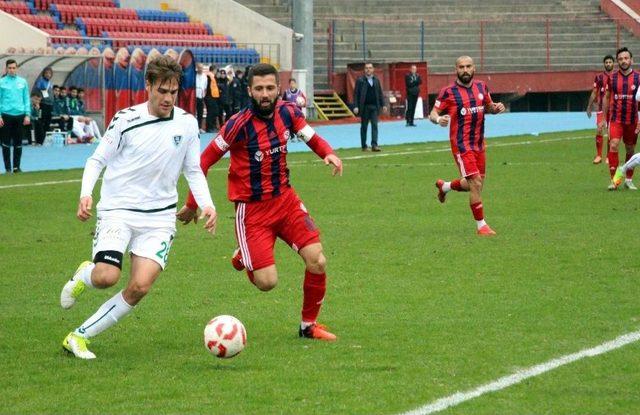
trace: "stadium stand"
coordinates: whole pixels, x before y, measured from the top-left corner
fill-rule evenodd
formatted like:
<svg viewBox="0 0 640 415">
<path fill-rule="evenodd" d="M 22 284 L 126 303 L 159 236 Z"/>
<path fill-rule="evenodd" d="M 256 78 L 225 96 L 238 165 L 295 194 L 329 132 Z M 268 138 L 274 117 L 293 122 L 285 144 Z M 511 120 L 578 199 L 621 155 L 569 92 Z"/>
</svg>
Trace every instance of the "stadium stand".
<svg viewBox="0 0 640 415">
<path fill-rule="evenodd" d="M 486 0 L 482 2 L 470 2 L 466 0 L 439 1 L 435 0 L 405 0 L 400 4 L 383 0 L 373 0 L 365 2 L 345 2 L 341 0 L 315 0 L 314 5 L 314 32 L 315 86 L 319 89 L 328 89 L 327 62 L 331 57 L 328 45 L 328 29 L 335 22 L 333 59 L 335 68 L 344 68 L 347 64 L 367 59 L 376 62 L 416 61 L 421 59 L 421 30 L 424 30 L 424 56 L 431 73 L 450 73 L 454 59 L 463 53 L 473 55 L 484 71 L 530 71 L 599 69 L 604 54 L 612 53 L 620 43 L 640 52 L 640 41 L 601 12 L 599 0 L 530 0 L 526 2 L 507 2 L 500 0 Z M 240 3 L 286 26 L 291 26 L 291 0 L 235 0 Z"/>
<path fill-rule="evenodd" d="M 106 47 L 141 47 L 149 51 L 153 46 L 163 51 L 170 47 L 193 49 L 196 60 L 208 64 L 233 64 L 243 66 L 260 62 L 260 56 L 254 48 L 240 48 L 231 37 L 215 33 L 209 24 L 193 21 L 182 11 L 120 8 L 118 0 L 52 0 L 8 1 L 0 0 L 0 9 L 52 35 L 50 47 L 57 53 L 85 53 L 95 47 L 101 51 Z"/>
</svg>

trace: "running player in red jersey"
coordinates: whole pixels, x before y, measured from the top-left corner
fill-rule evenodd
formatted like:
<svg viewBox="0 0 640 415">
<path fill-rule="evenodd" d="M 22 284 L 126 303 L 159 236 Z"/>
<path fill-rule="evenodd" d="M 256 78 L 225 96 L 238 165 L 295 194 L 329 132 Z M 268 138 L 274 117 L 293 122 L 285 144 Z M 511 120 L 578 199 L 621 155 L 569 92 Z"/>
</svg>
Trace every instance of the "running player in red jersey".
<svg viewBox="0 0 640 415">
<path fill-rule="evenodd" d="M 596 155 L 593 161 L 594 164 L 599 164 L 602 160 L 603 138 L 605 128 L 600 128 L 603 120 L 603 102 L 605 95 L 609 76 L 612 74 L 614 66 L 614 59 L 612 55 L 608 55 L 603 58 L 604 71 L 601 73 L 596 75 L 594 80 L 593 89 L 588 102 L 587 109 L 587 114 L 588 118 L 591 118 L 593 106 L 594 102 L 597 108 L 596 125 L 597 125 L 596 140 Z"/>
<path fill-rule="evenodd" d="M 608 79 L 603 108 L 603 119 L 599 127 L 605 128 L 605 122 L 609 120 L 609 135 L 610 143 L 608 156 L 610 175 L 612 180 L 619 163 L 619 145 L 621 138 L 625 144 L 626 154 L 626 161 L 634 154 L 638 131 L 638 104 L 634 97 L 640 86 L 640 73 L 631 68 L 633 61 L 631 52 L 625 47 L 617 49 L 616 56 L 619 70 L 611 74 Z M 626 172 L 625 187 L 631 190 L 638 190 L 632 181 L 633 169 Z M 612 181 L 608 190 L 614 190 L 618 187 Z"/>
<path fill-rule="evenodd" d="M 235 203 L 236 217 L 236 236 L 239 246 L 233 256 L 232 265 L 239 270 L 246 268 L 249 279 L 259 290 L 268 291 L 277 285 L 278 277 L 274 257 L 274 245 L 277 237 L 281 238 L 303 258 L 306 267 L 303 288 L 302 320 L 299 331 L 301 337 L 332 341 L 337 337 L 316 321 L 326 292 L 325 258 L 316 225 L 289 182 L 289 171 L 286 160 L 287 152 L 287 141 L 296 134 L 327 164 L 333 165 L 333 175 L 342 174 L 342 163 L 329 144 L 308 125 L 303 114 L 295 104 L 277 100 L 280 94 L 278 72 L 272 65 L 258 64 L 249 69 L 248 86 L 252 104 L 231 118 L 201 155 L 201 167 L 205 174 L 229 150 L 231 158 L 228 176 L 228 198 Z M 197 204 L 190 193 L 186 204 L 176 215 L 185 224 L 196 219 Z"/>
<path fill-rule="evenodd" d="M 445 202 L 446 194 L 451 190 L 469 192 L 470 207 L 477 224 L 477 233 L 484 236 L 495 235 L 495 233 L 484 220 L 483 208 L 481 195 L 485 173 L 484 117 L 484 113 L 498 114 L 505 111 L 505 106 L 501 103 L 493 103 L 485 82 L 479 81 L 473 81 L 475 67 L 472 59 L 467 56 L 461 56 L 456 61 L 456 67 L 457 79 L 455 83 L 441 90 L 429 117 L 432 122 L 446 128 L 451 122 L 450 133 L 450 143 L 454 158 L 462 177 L 448 182 L 441 179 L 437 179 L 438 198 L 441 203 Z"/>
</svg>

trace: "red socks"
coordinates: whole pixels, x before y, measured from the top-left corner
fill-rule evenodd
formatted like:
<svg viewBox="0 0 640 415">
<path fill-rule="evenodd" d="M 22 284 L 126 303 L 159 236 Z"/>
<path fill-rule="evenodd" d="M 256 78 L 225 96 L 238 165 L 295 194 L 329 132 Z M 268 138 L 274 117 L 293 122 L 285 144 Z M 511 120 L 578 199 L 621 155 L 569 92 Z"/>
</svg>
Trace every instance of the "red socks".
<svg viewBox="0 0 640 415">
<path fill-rule="evenodd" d="M 603 136 L 601 135 L 596 135 L 596 144 L 597 156 L 602 156 L 603 142 Z"/>
<path fill-rule="evenodd" d="M 474 218 L 477 222 L 484 219 L 482 202 L 471 203 L 470 205 Z"/>
<path fill-rule="evenodd" d="M 326 274 L 314 274 L 307 270 L 305 273 L 305 277 L 303 287 L 302 321 L 311 323 L 316 321 L 320 311 L 326 290 Z"/>
<path fill-rule="evenodd" d="M 451 184 L 451 189 L 455 191 L 464 191 L 461 187 L 460 179 L 455 179 L 450 182 Z"/>
<path fill-rule="evenodd" d="M 628 169 L 626 173 L 626 178 L 628 179 L 632 179 L 633 175 L 634 169 Z M 626 162 L 634 155 L 630 153 L 626 153 L 625 156 L 625 162 Z"/>
<path fill-rule="evenodd" d="M 618 152 L 614 152 L 610 151 L 608 153 L 608 157 L 610 174 L 611 178 L 613 178 L 619 163 L 619 159 Z"/>
</svg>

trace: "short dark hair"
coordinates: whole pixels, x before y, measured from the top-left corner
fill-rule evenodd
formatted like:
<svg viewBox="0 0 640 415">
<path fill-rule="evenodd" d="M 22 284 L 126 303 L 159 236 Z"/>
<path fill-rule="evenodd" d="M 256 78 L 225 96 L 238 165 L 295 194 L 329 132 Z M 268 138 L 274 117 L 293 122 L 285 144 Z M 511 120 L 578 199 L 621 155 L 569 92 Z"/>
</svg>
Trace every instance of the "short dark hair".
<svg viewBox="0 0 640 415">
<path fill-rule="evenodd" d="M 162 55 L 150 61 L 147 65 L 147 70 L 145 78 L 152 86 L 156 81 L 160 80 L 161 84 L 172 79 L 176 79 L 179 83 L 182 75 L 182 69 L 180 65 L 170 57 Z"/>
<path fill-rule="evenodd" d="M 36 91 L 31 92 L 30 97 L 35 97 L 42 98 L 42 94 L 41 92 L 36 90 Z"/>
<path fill-rule="evenodd" d="M 78 88 L 78 93 L 83 92 L 84 92 L 86 91 L 82 88 Z"/>
<path fill-rule="evenodd" d="M 370 65 L 374 66 L 375 65 L 371 62 L 367 61 L 365 61 L 363 66 Z"/>
<path fill-rule="evenodd" d="M 209 71 L 212 72 L 213 72 L 217 69 L 215 65 L 211 64 L 209 67 Z"/>
<path fill-rule="evenodd" d="M 54 84 L 53 87 L 53 89 L 60 89 L 60 86 L 56 84 Z"/>
<path fill-rule="evenodd" d="M 276 80 L 276 84 L 279 84 L 279 75 L 277 69 L 273 65 L 264 63 L 260 63 L 251 67 L 248 77 L 248 85 L 251 86 L 254 76 L 260 76 L 275 75 Z"/>
<path fill-rule="evenodd" d="M 76 86 L 72 86 L 68 89 L 71 91 L 74 91 L 74 89 L 77 93 L 78 89 Z"/>
<path fill-rule="evenodd" d="M 616 52 L 616 59 L 619 55 L 620 54 L 626 52 L 628 52 L 631 58 L 633 56 L 630 50 L 626 47 L 620 47 Z"/>
<path fill-rule="evenodd" d="M 292 81 L 297 82 L 295 78 L 290 78 L 289 81 L 290 84 Z"/>
<path fill-rule="evenodd" d="M 605 56 L 603 60 L 603 63 L 608 60 L 610 60 L 615 61 L 614 57 L 611 55 L 609 54 Z"/>
<path fill-rule="evenodd" d="M 17 61 L 13 59 L 8 59 L 6 62 L 6 67 L 7 67 L 12 64 L 16 64 L 17 66 Z"/>
</svg>

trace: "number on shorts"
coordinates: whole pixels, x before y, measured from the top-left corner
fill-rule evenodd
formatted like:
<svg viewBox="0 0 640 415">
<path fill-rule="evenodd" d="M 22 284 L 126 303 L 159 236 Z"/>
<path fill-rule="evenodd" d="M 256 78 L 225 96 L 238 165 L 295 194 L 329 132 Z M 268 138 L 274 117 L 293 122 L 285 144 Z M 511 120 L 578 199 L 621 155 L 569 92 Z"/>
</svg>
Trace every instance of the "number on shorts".
<svg viewBox="0 0 640 415">
<path fill-rule="evenodd" d="M 161 244 L 162 248 L 157 253 L 156 251 L 156 255 L 166 263 L 168 261 L 168 257 L 174 237 L 171 234 L 170 240 L 167 242 L 163 241 Z"/>
</svg>

